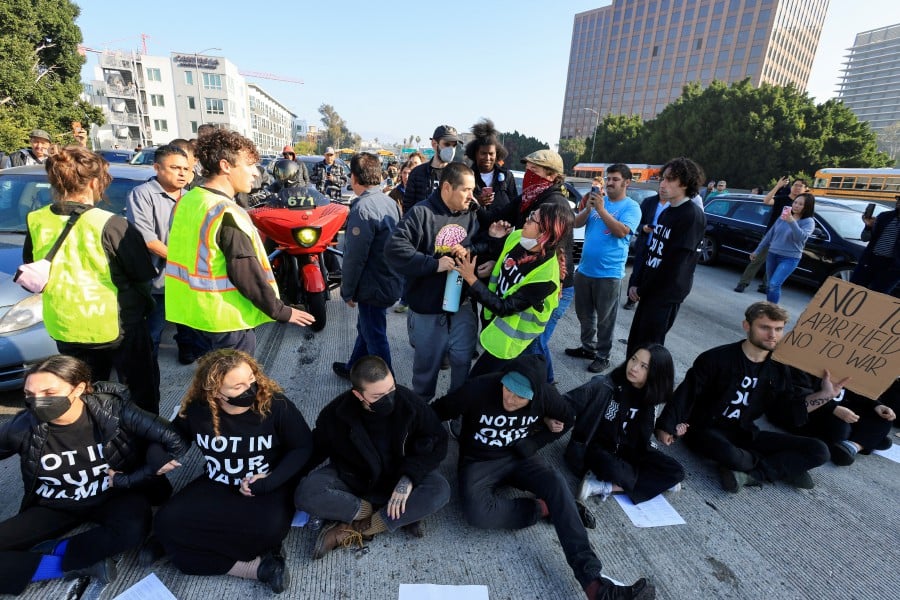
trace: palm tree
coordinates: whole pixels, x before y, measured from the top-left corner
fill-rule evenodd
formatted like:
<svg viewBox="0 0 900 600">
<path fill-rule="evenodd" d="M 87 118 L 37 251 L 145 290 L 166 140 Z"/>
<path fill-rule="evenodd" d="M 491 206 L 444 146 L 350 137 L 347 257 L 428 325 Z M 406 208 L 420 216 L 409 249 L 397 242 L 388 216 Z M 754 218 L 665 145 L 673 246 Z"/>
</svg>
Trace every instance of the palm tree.
<svg viewBox="0 0 900 600">
<path fill-rule="evenodd" d="M 421 140 L 421 137 L 417 135 L 415 138 L 417 146 L 417 150 L 418 148 L 418 146 Z"/>
</svg>

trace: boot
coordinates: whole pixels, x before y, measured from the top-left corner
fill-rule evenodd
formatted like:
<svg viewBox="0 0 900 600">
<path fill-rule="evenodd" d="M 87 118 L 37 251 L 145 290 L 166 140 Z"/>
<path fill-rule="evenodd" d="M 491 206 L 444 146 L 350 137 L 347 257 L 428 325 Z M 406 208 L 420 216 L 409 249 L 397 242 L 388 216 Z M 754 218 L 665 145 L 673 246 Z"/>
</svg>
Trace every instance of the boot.
<svg viewBox="0 0 900 600">
<path fill-rule="evenodd" d="M 317 537 L 313 557 L 315 559 L 320 559 L 328 553 L 339 546 L 348 547 L 357 545 L 362 549 L 364 539 L 362 535 L 355 525 L 361 521 L 367 520 L 368 518 L 350 523 L 333 522 L 322 527 Z"/>
<path fill-rule="evenodd" d="M 280 594 L 290 585 L 290 574 L 284 557 L 271 553 L 263 556 L 257 569 L 257 580 L 268 585 L 274 594 Z"/>
</svg>

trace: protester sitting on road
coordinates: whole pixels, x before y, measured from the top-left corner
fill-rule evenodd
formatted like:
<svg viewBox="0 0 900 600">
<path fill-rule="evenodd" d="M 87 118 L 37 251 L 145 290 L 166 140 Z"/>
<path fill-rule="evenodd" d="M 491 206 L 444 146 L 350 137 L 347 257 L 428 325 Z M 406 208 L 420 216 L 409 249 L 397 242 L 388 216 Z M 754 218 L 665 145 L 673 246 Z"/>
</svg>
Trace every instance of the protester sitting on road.
<svg viewBox="0 0 900 600">
<path fill-rule="evenodd" d="M 788 366 L 773 361 L 770 355 L 783 335 L 788 313 L 775 303 L 763 301 L 750 305 L 745 312 L 743 328 L 747 335 L 745 340 L 711 349 L 699 355 L 656 422 L 656 437 L 667 446 L 683 434 L 687 445 L 696 452 L 717 462 L 723 489 L 736 494 L 743 485 L 759 485 L 764 482 L 783 481 L 797 488 L 813 489 L 814 483 L 808 471 L 825 463 L 829 456 L 827 446 L 819 440 L 780 432 L 760 430 L 754 422 L 762 415 L 780 413 L 782 421 L 790 418 L 797 427 L 806 424 L 809 413 L 838 395 L 847 379 L 833 383 L 826 369 L 819 391 L 800 396 L 795 394 Z"/>
<path fill-rule="evenodd" d="M 48 334 L 55 340 L 59 352 L 85 360 L 97 380 L 108 380 L 114 366 L 121 382 L 130 386 L 132 399 L 139 407 L 158 414 L 159 390 L 152 364 L 153 354 L 146 316 L 152 308 L 150 285 L 157 273 L 143 238 L 136 228 L 123 217 L 96 207 L 112 178 L 108 170 L 109 164 L 104 158 L 82 147 L 73 145 L 64 148 L 48 159 L 45 166 L 54 197 L 53 204 L 27 214 L 28 232 L 22 250 L 24 263 L 44 259 L 66 230 L 68 224 L 72 224 L 53 259 L 48 281 L 42 295 L 44 321 Z"/>
<path fill-rule="evenodd" d="M 464 515 L 470 526 L 487 529 L 522 529 L 533 525 L 542 519 L 548 519 L 553 523 L 568 564 L 589 598 L 654 598 L 654 587 L 642 579 L 630 586 L 620 586 L 601 576 L 602 564 L 592 548 L 572 494 L 562 474 L 536 452 L 572 422 L 572 410 L 552 385 L 546 383 L 545 361 L 540 355 L 526 355 L 505 365 L 503 371 L 472 378 L 461 388 L 435 401 L 431 406 L 442 421 L 462 416 L 462 426 L 459 438 L 459 489 Z M 535 497 L 510 497 L 498 495 L 498 488 L 504 485 L 534 493 Z"/>
<path fill-rule="evenodd" d="M 818 407 L 810 413 L 808 422 L 799 427 L 779 413 L 774 413 L 771 417 L 772 422 L 792 433 L 820 439 L 828 445 L 832 462 L 839 466 L 848 466 L 854 462 L 858 454 L 869 454 L 874 450 L 886 450 L 893 444 L 889 436 L 891 426 L 897 417 L 894 410 L 879 400 L 873 401 L 849 390 L 845 389 L 830 401 Z M 820 380 L 800 370 L 792 368 L 791 372 L 795 387 L 801 395 L 820 385 Z"/>
<path fill-rule="evenodd" d="M 806 242 L 814 230 L 815 222 L 813 218 L 816 197 L 809 193 L 802 193 L 795 198 L 790 208 L 785 207 L 777 221 L 762 239 L 754 252 L 749 255 L 752 262 L 761 251 L 767 250 L 766 271 L 768 281 L 767 300 L 776 304 L 780 301 L 781 287 L 800 262 Z"/>
<path fill-rule="evenodd" d="M 234 349 L 219 349 L 202 357 L 173 424 L 185 440 L 195 442 L 205 457 L 206 473 L 195 479 L 169 500 L 157 513 L 154 528 L 156 539 L 149 542 L 142 558 L 146 564 L 165 553 L 183 573 L 198 575 L 229 575 L 262 581 L 276 593 L 284 592 L 291 580 L 280 545 L 289 532 L 294 512 L 292 497 L 301 471 L 312 452 L 312 436 L 305 419 L 293 403 L 284 396 L 279 385 L 263 373 L 261 367 L 249 354 Z"/>
<path fill-rule="evenodd" d="M 30 132 L 29 139 L 30 147 L 22 149 L 9 155 L 10 166 L 15 167 L 28 165 L 41 164 L 45 163 L 50 154 L 50 148 L 52 141 L 50 134 L 41 129 L 35 129 Z"/>
<path fill-rule="evenodd" d="M 507 207 L 518 195 L 515 180 L 509 170 L 497 163 L 507 158 L 508 152 L 500 142 L 493 122 L 487 118 L 472 126 L 473 139 L 465 147 L 465 156 L 472 162 L 476 187 L 474 196 L 478 204 L 479 223 L 485 232 L 490 224 L 502 218 Z"/>
<path fill-rule="evenodd" d="M 598 375 L 586 383 L 568 392 L 564 397 L 573 407 L 577 419 L 565 453 L 567 464 L 582 480 L 578 496 L 581 501 L 598 494 L 605 500 L 610 494 L 624 491 L 636 505 L 650 499 L 665 491 L 676 489 L 685 476 L 684 469 L 678 461 L 651 447 L 650 440 L 653 433 L 656 406 L 667 402 L 671 397 L 674 384 L 674 369 L 671 354 L 661 345 L 649 344 L 639 348 L 631 357 L 608 375 Z"/>
<path fill-rule="evenodd" d="M 309 466 L 313 467 L 330 458 L 330 464 L 312 472 L 298 486 L 295 497 L 297 507 L 317 517 L 332 521 L 319 532 L 313 558 L 321 558 L 339 545 L 362 544 L 363 538 L 404 528 L 417 537 L 423 536 L 422 520 L 441 509 L 449 500 L 450 484 L 436 471 L 447 452 L 448 434 L 429 407 L 412 390 L 396 384 L 388 366 L 379 356 L 368 356 L 356 361 L 350 373 L 352 389 L 332 400 L 319 414 L 313 434 L 315 452 Z"/>
<path fill-rule="evenodd" d="M 543 332 L 552 313 L 559 303 L 560 283 L 570 265 L 566 265 L 561 245 L 571 232 L 574 219 L 571 209 L 554 203 L 547 203 L 533 210 L 523 228 L 509 233 L 498 259 L 482 266 L 482 273 L 491 272 L 488 285 L 479 280 L 475 265 L 475 255 L 457 257 L 454 270 L 458 271 L 469 286 L 469 296 L 482 305 L 482 327 L 480 341 L 485 350 L 473 367 L 470 376 L 475 376 L 500 370 L 503 364 L 525 352 Z M 499 221 L 491 225 L 491 236 L 500 237 L 509 230 L 509 223 Z M 541 353 L 539 348 L 531 353 Z"/>
<path fill-rule="evenodd" d="M 19 454 L 25 494 L 19 513 L 0 523 L 0 594 L 21 594 L 29 582 L 73 576 L 90 576 L 105 584 L 116 578 L 115 555 L 139 545 L 150 530 L 151 504 L 165 501 L 172 489 L 162 474 L 180 465 L 175 459 L 185 454 L 186 446 L 168 422 L 138 408 L 130 401 L 127 387 L 106 381 L 92 384 L 90 366 L 74 357 L 55 355 L 31 367 L 26 377 L 24 387 L 26 409 L 0 425 L 0 459 Z M 161 446 L 158 463 L 145 464 L 146 447 L 152 442 Z M 65 538 L 59 537 L 88 522 L 97 525 Z"/>
</svg>

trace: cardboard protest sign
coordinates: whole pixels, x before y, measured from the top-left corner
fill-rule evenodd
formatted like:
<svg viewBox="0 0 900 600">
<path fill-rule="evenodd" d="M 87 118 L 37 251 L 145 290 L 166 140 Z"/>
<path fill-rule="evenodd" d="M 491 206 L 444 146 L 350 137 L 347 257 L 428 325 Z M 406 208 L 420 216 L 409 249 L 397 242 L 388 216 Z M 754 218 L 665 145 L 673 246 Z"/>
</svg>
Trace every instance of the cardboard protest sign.
<svg viewBox="0 0 900 600">
<path fill-rule="evenodd" d="M 834 382 L 850 375 L 850 380 L 845 387 L 866 397 L 876 399 L 890 386 L 900 373 L 900 299 L 872 291 L 860 286 L 832 277 L 821 287 L 797 321 L 795 326 L 779 343 L 773 356 L 775 360 L 798 368 L 816 376 L 821 376 L 824 369 L 828 369 Z"/>
</svg>

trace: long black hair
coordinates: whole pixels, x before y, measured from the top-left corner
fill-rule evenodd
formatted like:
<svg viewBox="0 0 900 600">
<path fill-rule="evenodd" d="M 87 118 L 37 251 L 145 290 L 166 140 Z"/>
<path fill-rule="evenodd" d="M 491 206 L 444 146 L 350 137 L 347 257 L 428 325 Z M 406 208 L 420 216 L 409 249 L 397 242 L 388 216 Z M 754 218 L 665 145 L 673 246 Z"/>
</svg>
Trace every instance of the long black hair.
<svg viewBox="0 0 900 600">
<path fill-rule="evenodd" d="M 674 387 L 674 366 L 671 354 L 665 347 L 657 343 L 648 343 L 637 346 L 635 353 L 642 349 L 647 351 L 650 355 L 646 385 L 639 391 L 646 404 L 655 405 L 666 403 L 672 395 Z M 626 375 L 627 364 L 630 357 L 613 370 L 609 375 L 616 385 L 629 385 Z"/>
</svg>

